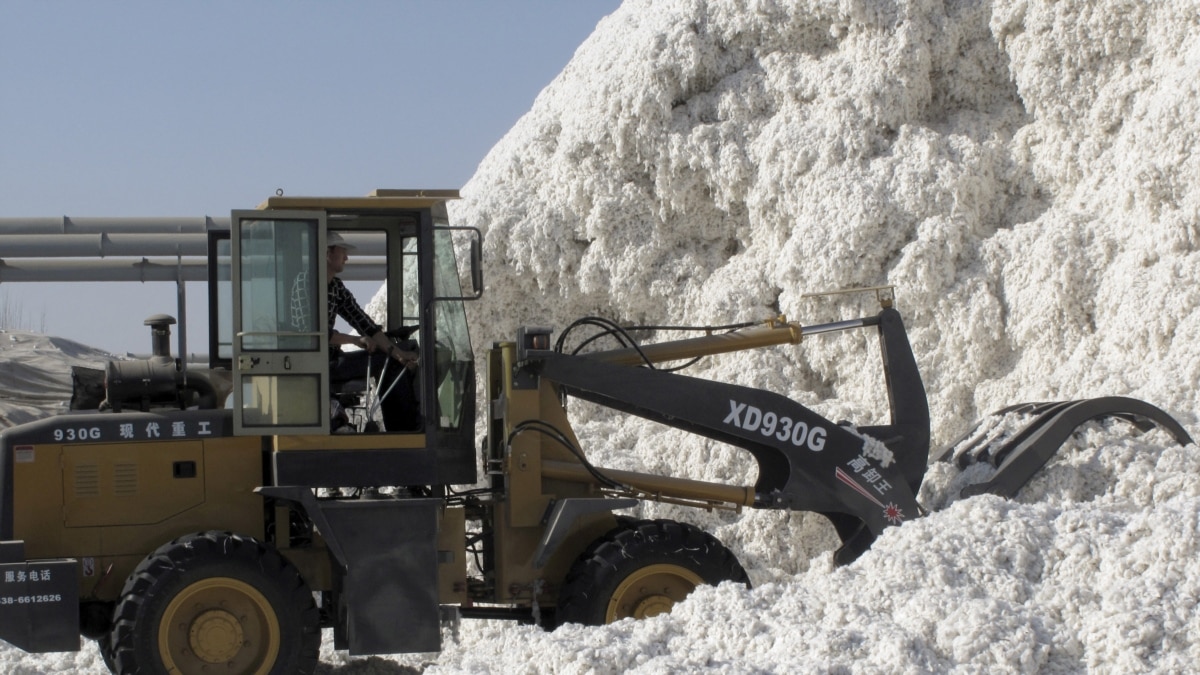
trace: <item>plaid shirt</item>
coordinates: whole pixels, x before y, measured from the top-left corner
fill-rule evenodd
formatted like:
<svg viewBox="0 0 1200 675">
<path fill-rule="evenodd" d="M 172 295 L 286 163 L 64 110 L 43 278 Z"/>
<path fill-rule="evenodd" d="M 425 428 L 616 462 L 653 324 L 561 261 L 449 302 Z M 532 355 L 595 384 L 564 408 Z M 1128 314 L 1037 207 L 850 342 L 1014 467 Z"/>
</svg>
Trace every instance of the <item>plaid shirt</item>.
<svg viewBox="0 0 1200 675">
<path fill-rule="evenodd" d="M 340 278 L 334 277 L 328 284 L 328 326 L 329 336 L 333 335 L 336 317 L 340 316 L 353 328 L 362 335 L 370 337 L 381 330 L 380 326 L 369 317 Z"/>
</svg>

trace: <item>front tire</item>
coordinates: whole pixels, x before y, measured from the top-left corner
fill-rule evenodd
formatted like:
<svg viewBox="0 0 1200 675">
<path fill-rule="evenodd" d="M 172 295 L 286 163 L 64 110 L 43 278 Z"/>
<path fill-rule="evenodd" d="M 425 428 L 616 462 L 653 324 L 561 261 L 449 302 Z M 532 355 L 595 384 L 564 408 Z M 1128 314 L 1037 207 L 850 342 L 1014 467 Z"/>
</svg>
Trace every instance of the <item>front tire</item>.
<svg viewBox="0 0 1200 675">
<path fill-rule="evenodd" d="M 749 586 L 749 579 L 734 555 L 714 537 L 693 526 L 668 520 L 640 521 L 625 520 L 586 551 L 572 567 L 560 593 L 556 618 L 559 623 L 575 622 L 590 625 L 601 625 L 627 618 L 647 618 L 668 612 L 700 585 L 732 581 Z"/>
<path fill-rule="evenodd" d="M 228 673 L 238 675 L 313 673 L 318 660 L 320 636 L 318 614 L 310 591 L 294 566 L 273 549 L 252 538 L 219 531 L 191 534 L 164 545 L 144 560 L 127 579 L 117 607 L 115 623 L 108 640 L 116 673 Z"/>
</svg>

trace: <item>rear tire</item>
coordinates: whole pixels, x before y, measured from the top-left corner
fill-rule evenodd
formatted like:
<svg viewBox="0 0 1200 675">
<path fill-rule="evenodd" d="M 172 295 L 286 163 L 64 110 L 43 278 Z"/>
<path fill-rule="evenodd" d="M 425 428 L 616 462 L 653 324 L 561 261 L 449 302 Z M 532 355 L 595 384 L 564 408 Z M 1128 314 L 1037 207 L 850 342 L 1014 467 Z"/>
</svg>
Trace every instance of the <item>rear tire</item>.
<svg viewBox="0 0 1200 675">
<path fill-rule="evenodd" d="M 556 618 L 559 623 L 580 623 L 588 625 L 601 625 L 631 617 L 641 619 L 668 612 L 699 585 L 732 581 L 749 586 L 749 579 L 734 555 L 714 537 L 693 526 L 668 520 L 642 521 L 623 520 L 617 527 L 592 545 L 573 565 L 560 592 Z"/>
<path fill-rule="evenodd" d="M 116 666 L 111 645 L 111 634 L 107 634 L 102 637 L 97 639 L 97 647 L 100 653 L 105 666 L 112 673 L 118 673 Z"/>
<path fill-rule="evenodd" d="M 127 579 L 116 612 L 115 623 L 107 642 L 116 673 L 194 673 L 215 672 L 243 675 L 312 673 L 318 663 L 320 637 L 318 614 L 310 591 L 294 566 L 273 549 L 252 538 L 221 532 L 192 533 L 163 546 L 144 560 Z"/>
</svg>

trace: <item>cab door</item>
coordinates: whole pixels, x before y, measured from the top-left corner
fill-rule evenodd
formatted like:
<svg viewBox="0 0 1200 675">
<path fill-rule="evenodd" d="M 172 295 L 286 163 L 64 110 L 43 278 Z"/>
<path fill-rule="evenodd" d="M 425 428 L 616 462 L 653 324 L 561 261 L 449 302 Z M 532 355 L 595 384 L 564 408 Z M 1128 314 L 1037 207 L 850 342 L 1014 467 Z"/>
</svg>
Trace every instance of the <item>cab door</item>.
<svg viewBox="0 0 1200 675">
<path fill-rule="evenodd" d="M 231 226 L 233 335 L 234 433 L 240 435 L 329 434 L 330 428 L 328 350 L 328 336 L 324 328 L 327 307 L 325 213 L 320 211 L 257 211 L 232 211 Z"/>
</svg>

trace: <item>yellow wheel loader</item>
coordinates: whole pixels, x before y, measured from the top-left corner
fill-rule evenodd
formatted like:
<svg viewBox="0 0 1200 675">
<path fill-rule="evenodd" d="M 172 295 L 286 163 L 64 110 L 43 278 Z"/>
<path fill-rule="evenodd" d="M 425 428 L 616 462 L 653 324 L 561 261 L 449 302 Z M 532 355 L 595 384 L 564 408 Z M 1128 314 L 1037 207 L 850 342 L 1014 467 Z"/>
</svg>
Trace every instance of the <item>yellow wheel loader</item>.
<svg viewBox="0 0 1200 675">
<path fill-rule="evenodd" d="M 620 513 L 646 499 L 709 508 L 809 510 L 829 517 L 842 541 L 834 560 L 850 564 L 883 532 L 923 513 L 915 498 L 929 461 L 930 425 L 926 395 L 901 318 L 887 289 L 876 289 L 879 313 L 849 321 L 805 326 L 779 319 L 656 344 L 639 344 L 624 327 L 588 317 L 560 332 L 530 325 L 491 347 L 481 362 L 484 411 L 477 411 L 476 368 L 463 304 L 482 295 L 481 234 L 449 225 L 446 204 L 457 192 L 381 190 L 362 198 L 273 197 L 253 210 L 233 211 L 227 227 L 206 227 L 210 338 L 208 367 L 198 368 L 170 355 L 170 316 L 149 317 L 155 354 L 144 360 L 110 362 L 98 384 L 83 386 L 73 411 L 0 431 L 0 638 L 31 652 L 79 650 L 82 636 L 95 640 L 113 673 L 311 673 L 317 666 L 321 629 L 332 627 L 335 647 L 355 655 L 438 651 L 443 622 L 457 617 L 506 618 L 552 627 L 565 622 L 599 624 L 666 613 L 700 584 L 750 583 L 734 553 L 690 523 L 635 519 Z M 828 420 L 807 407 L 769 391 L 685 376 L 661 364 L 800 341 L 804 336 L 860 330 L 878 334 L 891 423 L 860 427 Z M 417 428 L 398 430 L 379 424 L 379 399 L 394 395 L 380 371 L 340 382 L 331 378 L 326 247 L 332 232 L 357 246 L 386 281 L 386 329 L 400 348 L 419 354 L 413 377 L 391 379 L 417 405 Z M 586 400 L 745 449 L 759 466 L 755 485 L 729 485 L 594 466 L 573 431 L 565 407 L 570 397 Z M 1027 428 L 1002 441 L 985 431 L 951 462 L 989 461 L 998 469 L 989 483 L 971 489 L 1011 495 L 1030 478 L 1080 423 L 1108 415 L 1167 428 L 1184 444 L 1188 434 L 1164 412 L 1139 400 L 1110 398 L 1029 406 Z M 453 237 L 469 242 L 464 292 Z M 486 440 L 477 452 L 477 420 Z M 618 345 L 603 350 L 598 334 Z"/>
</svg>

